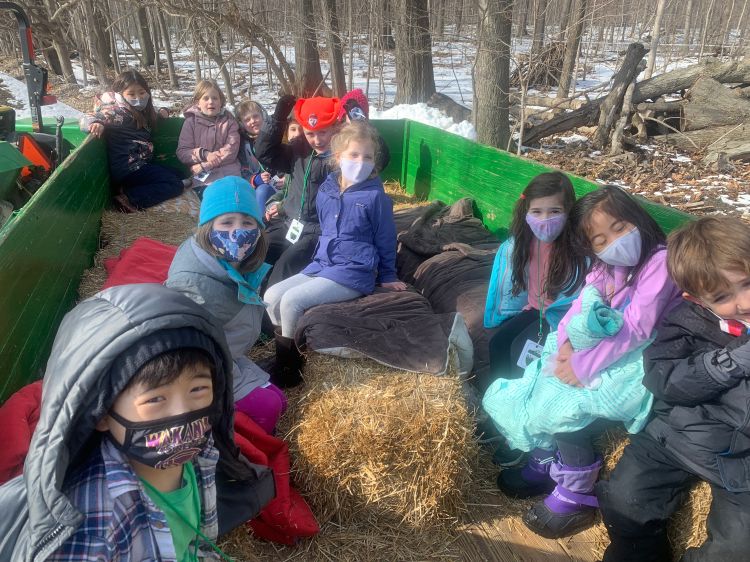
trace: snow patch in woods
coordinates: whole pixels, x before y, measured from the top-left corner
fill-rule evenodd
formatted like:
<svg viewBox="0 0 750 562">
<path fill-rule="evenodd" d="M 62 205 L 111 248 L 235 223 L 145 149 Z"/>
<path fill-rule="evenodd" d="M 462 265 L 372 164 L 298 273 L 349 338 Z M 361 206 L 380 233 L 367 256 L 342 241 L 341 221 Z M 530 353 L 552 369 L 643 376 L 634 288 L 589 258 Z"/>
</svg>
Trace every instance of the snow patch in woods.
<svg viewBox="0 0 750 562">
<path fill-rule="evenodd" d="M 0 87 L 7 89 L 10 93 L 16 113 L 16 118 L 20 119 L 32 117 L 28 105 L 28 93 L 25 83 L 18 80 L 4 73 L 0 72 Z M 58 102 L 52 105 L 42 106 L 42 113 L 43 117 L 53 117 L 62 115 L 64 117 L 77 120 L 82 114 L 80 111 L 62 102 Z"/>
<path fill-rule="evenodd" d="M 560 141 L 566 144 L 580 143 L 589 141 L 588 137 L 580 134 L 575 133 L 570 135 L 564 136 L 559 136 L 555 138 Z"/>
<path fill-rule="evenodd" d="M 750 195 L 746 194 L 739 194 L 736 200 L 733 199 L 723 194 L 720 198 L 721 201 L 726 204 L 735 207 L 738 211 L 745 212 L 750 212 Z"/>
<path fill-rule="evenodd" d="M 470 122 L 466 121 L 455 123 L 451 117 L 446 116 L 443 112 L 438 109 L 427 106 L 424 102 L 416 104 L 401 104 L 380 112 L 375 108 L 370 108 L 370 117 L 373 119 L 408 119 L 429 125 L 462 136 L 471 140 L 476 140 L 476 130 Z"/>
</svg>

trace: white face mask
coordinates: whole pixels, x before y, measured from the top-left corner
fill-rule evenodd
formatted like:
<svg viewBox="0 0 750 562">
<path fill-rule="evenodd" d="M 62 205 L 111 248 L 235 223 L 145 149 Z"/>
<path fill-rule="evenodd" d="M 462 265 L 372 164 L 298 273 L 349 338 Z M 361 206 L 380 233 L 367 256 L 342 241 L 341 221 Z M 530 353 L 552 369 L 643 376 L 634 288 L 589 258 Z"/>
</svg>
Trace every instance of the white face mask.
<svg viewBox="0 0 750 562">
<path fill-rule="evenodd" d="M 150 97 L 149 94 L 145 94 L 145 96 L 138 98 L 126 98 L 120 94 L 116 92 L 115 96 L 117 100 L 121 103 L 126 103 L 135 109 L 141 111 L 145 109 L 148 103 Z"/>
<path fill-rule="evenodd" d="M 361 161 L 341 158 L 339 163 L 342 175 L 342 177 L 352 184 L 361 182 L 368 178 L 374 169 L 374 163 L 370 162 Z"/>
<path fill-rule="evenodd" d="M 609 245 L 596 255 L 601 261 L 609 265 L 631 267 L 637 264 L 641 256 L 642 242 L 640 232 L 636 226 L 629 232 L 613 241 Z"/>
</svg>

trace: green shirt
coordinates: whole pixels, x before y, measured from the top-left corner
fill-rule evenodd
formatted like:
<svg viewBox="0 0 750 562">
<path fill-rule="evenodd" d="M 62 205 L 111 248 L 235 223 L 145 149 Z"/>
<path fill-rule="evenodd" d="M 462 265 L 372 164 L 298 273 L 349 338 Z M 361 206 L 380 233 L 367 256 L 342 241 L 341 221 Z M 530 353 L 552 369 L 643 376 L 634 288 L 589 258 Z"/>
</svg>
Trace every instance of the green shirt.
<svg viewBox="0 0 750 562">
<path fill-rule="evenodd" d="M 192 462 L 186 462 L 183 466 L 183 486 L 171 492 L 157 494 L 148 486 L 144 487 L 146 492 L 155 505 L 164 512 L 169 527 L 171 532 L 177 560 L 181 562 L 193 562 L 198 560 L 195 548 L 190 547 L 191 543 L 198 537 L 195 529 L 200 529 L 201 521 L 201 501 L 194 468 Z M 186 524 L 185 520 L 191 523 L 192 527 Z M 176 514 L 176 509 L 183 517 Z"/>
</svg>

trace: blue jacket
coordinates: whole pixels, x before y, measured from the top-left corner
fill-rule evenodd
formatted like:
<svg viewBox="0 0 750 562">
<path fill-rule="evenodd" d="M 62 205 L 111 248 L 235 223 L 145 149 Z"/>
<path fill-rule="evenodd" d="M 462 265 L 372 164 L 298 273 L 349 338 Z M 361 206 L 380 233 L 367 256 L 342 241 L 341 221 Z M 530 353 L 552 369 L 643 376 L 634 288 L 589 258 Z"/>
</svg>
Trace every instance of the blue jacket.
<svg viewBox="0 0 750 562">
<path fill-rule="evenodd" d="M 371 178 L 350 187 L 342 193 L 339 189 L 339 172 L 334 172 L 329 175 L 319 188 L 316 203 L 321 231 L 313 262 L 304 269 L 303 274 L 324 277 L 365 294 L 372 294 L 376 283 L 396 281 L 396 234 L 392 200 L 385 194 L 380 177 Z"/>
<path fill-rule="evenodd" d="M 512 257 L 514 245 L 514 240 L 511 236 L 499 247 L 493 265 L 485 308 L 484 323 L 485 328 L 493 328 L 498 326 L 508 319 L 520 313 L 528 303 L 528 294 L 525 290 L 515 297 L 512 293 Z M 552 304 L 545 308 L 545 317 L 550 326 L 551 331 L 555 331 L 558 324 L 570 307 L 580 291 L 572 295 L 560 294 Z"/>
</svg>

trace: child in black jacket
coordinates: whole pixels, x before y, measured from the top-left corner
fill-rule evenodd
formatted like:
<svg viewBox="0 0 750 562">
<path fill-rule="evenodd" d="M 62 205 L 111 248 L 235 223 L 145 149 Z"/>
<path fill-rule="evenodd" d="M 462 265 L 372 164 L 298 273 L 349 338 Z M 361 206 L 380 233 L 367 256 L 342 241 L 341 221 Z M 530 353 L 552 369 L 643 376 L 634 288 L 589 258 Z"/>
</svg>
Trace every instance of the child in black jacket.
<svg viewBox="0 0 750 562">
<path fill-rule="evenodd" d="M 708 538 L 701 547 L 688 549 L 682 561 L 747 561 L 750 549 L 750 354 L 750 226 L 736 218 L 703 217 L 671 235 L 668 242 L 668 269 L 686 301 L 667 315 L 653 344 L 644 351 L 645 385 L 655 395 L 653 417 L 642 433 L 633 435 L 609 482 L 602 482 L 597 491 L 603 518 L 611 539 L 603 562 L 672 560 L 666 529 L 667 521 L 683 501 L 692 484 L 703 479 L 711 485 L 713 500 L 707 522 Z"/>
</svg>

